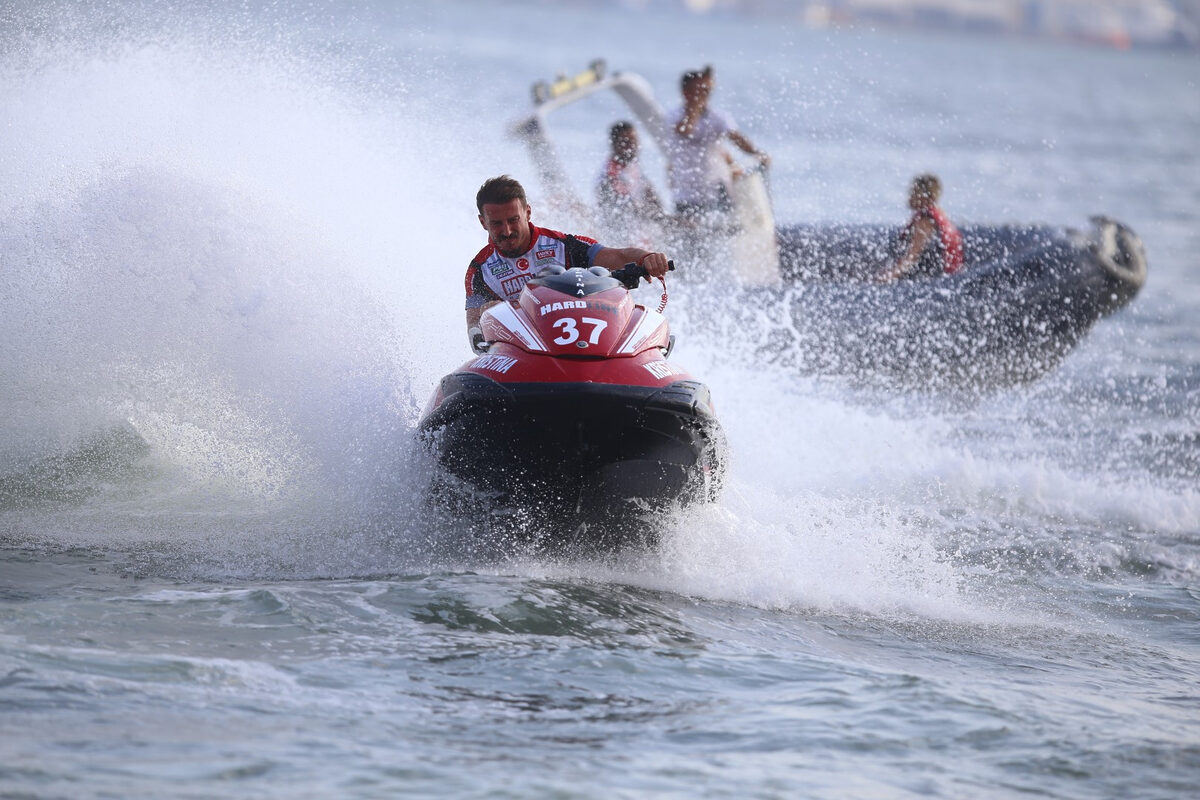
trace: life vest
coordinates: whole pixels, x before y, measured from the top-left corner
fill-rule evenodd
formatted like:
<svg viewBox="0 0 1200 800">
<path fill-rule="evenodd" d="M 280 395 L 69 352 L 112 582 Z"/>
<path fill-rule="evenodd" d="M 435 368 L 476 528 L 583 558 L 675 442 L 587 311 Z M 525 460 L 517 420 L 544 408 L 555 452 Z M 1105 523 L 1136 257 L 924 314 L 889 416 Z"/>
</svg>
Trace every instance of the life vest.
<svg viewBox="0 0 1200 800">
<path fill-rule="evenodd" d="M 964 258 L 963 240 L 960 232 L 939 207 L 934 204 L 916 212 L 901 234 L 902 244 L 906 244 L 912 237 L 912 230 L 921 217 L 927 215 L 933 220 L 936 232 L 934 239 L 926 246 L 919 259 L 913 275 L 935 276 L 940 274 L 949 275 L 959 272 L 963 268 Z"/>
<path fill-rule="evenodd" d="M 639 199 L 644 190 L 644 180 L 636 163 L 622 164 L 614 159 L 610 158 L 600 179 L 600 193 L 611 198 Z"/>
<path fill-rule="evenodd" d="M 960 232 L 939 207 L 935 205 L 929 208 L 937 227 L 938 239 L 942 251 L 943 265 L 943 272 L 948 275 L 956 273 L 963 268 L 964 258 L 963 240 Z"/>
</svg>

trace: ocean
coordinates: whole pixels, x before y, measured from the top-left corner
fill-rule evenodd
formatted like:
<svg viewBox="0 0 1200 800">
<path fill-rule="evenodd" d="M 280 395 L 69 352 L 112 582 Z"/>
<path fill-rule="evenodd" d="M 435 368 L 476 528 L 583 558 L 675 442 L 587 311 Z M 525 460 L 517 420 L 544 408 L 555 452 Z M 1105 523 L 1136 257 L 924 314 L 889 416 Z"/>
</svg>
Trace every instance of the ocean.
<svg viewBox="0 0 1200 800">
<path fill-rule="evenodd" d="M 1200 783 L 1200 64 L 1196 52 L 1110 49 L 1065 42 L 880 29 L 809 29 L 789 17 L 686 13 L 656 2 L 214 2 L 197 5 L 118 1 L 0 4 L 0 798 L 910 798 L 1189 798 Z M 725 341 L 686 281 L 673 282 L 668 313 L 680 336 L 672 358 L 709 384 L 729 442 L 729 474 L 721 501 L 661 518 L 657 547 L 584 558 L 476 551 L 467 526 L 431 513 L 423 495 L 430 468 L 412 434 L 439 377 L 466 361 L 461 276 L 484 241 L 472 200 L 484 178 L 510 172 L 529 186 L 534 223 L 563 228 L 508 123 L 529 110 L 531 83 L 578 72 L 594 59 L 645 76 L 664 105 L 674 105 L 681 71 L 715 65 L 715 104 L 772 157 L 771 188 L 779 222 L 901 224 L 911 175 L 938 172 L 948 214 L 959 222 L 1082 225 L 1096 213 L 1130 224 L 1146 245 L 1149 279 L 1131 305 L 1099 323 L 1056 369 L 1036 381 L 963 399 L 794 372 Z M 581 192 L 598 172 L 618 105 L 568 111 L 554 137 Z"/>
</svg>

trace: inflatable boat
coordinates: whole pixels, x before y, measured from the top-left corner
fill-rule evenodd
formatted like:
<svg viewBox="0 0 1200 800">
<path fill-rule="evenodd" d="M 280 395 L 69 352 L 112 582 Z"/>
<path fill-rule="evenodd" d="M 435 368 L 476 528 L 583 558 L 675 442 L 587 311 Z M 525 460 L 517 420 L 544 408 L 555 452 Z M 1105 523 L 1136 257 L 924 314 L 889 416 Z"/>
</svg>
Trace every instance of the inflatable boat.
<svg viewBox="0 0 1200 800">
<path fill-rule="evenodd" d="M 789 332 L 789 346 L 778 346 L 774 356 L 808 373 L 852 375 L 870 382 L 900 383 L 913 388 L 994 388 L 1035 380 L 1056 366 L 1099 320 L 1126 305 L 1138 292 L 1146 277 L 1146 261 L 1141 241 L 1128 227 L 1107 218 L 1094 218 L 1086 229 L 1045 226 L 964 226 L 965 269 L 953 275 L 880 284 L 873 280 L 895 256 L 891 245 L 897 241 L 898 229 L 876 226 L 835 227 L 797 226 L 780 230 L 779 243 L 785 290 L 762 302 L 774 304 Z"/>
<path fill-rule="evenodd" d="M 1055 367 L 1098 321 L 1132 301 L 1145 281 L 1147 265 L 1142 243 L 1131 229 L 1116 221 L 1096 216 L 1080 229 L 1047 225 L 963 225 L 965 267 L 958 275 L 880 285 L 872 281 L 891 257 L 899 229 L 886 226 L 776 225 L 764 172 L 751 168 L 733 181 L 731 214 L 721 230 L 665 232 L 661 243 L 694 263 L 688 278 L 713 281 L 733 276 L 744 301 L 711 308 L 714 314 L 765 313 L 776 323 L 760 351 L 766 357 L 812 374 L 843 374 L 867 381 L 923 388 L 961 387 L 972 391 L 1034 380 Z M 588 207 L 588 200 L 574 190 L 549 134 L 547 119 L 559 109 L 605 91 L 614 93 L 645 133 L 665 154 L 670 134 L 647 80 L 631 72 L 610 72 L 600 60 L 578 75 L 534 84 L 532 110 L 510 124 L 509 133 L 526 145 L 550 203 L 568 214 Z M 705 302 L 698 291 L 687 300 Z"/>
</svg>

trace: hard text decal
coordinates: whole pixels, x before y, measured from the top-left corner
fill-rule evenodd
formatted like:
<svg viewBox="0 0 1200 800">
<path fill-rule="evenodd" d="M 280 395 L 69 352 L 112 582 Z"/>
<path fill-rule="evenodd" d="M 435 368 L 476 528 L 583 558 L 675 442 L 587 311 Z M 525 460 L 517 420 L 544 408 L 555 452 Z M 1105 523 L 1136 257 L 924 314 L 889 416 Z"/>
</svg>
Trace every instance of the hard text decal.
<svg viewBox="0 0 1200 800">
<path fill-rule="evenodd" d="M 543 316 L 554 311 L 558 311 L 570 309 L 588 309 L 590 308 L 603 313 L 617 314 L 617 307 L 607 304 L 591 302 L 581 300 L 569 301 L 556 302 L 540 306 L 540 315 Z"/>
</svg>

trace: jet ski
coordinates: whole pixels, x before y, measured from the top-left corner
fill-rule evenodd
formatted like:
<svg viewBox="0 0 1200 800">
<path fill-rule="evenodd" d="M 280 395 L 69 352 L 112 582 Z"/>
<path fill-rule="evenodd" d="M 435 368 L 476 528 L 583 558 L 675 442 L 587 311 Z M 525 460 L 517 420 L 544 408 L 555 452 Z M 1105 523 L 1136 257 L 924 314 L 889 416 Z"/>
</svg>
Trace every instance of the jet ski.
<svg viewBox="0 0 1200 800">
<path fill-rule="evenodd" d="M 656 311 L 634 302 L 630 292 L 647 276 L 644 269 L 632 263 L 621 270 L 549 267 L 525 284 L 516 304 L 500 303 L 486 309 L 481 318 L 482 341 L 475 342 L 476 356 L 442 379 L 418 425 L 418 435 L 438 465 L 433 493 L 440 501 L 475 514 L 518 520 L 509 530 L 523 531 L 542 545 L 563 544 L 583 536 L 602 546 L 626 543 L 632 533 L 645 540 L 644 517 L 670 508 L 717 499 L 725 465 L 725 442 L 707 386 L 668 359 L 674 343 L 661 307 Z"/>
</svg>

